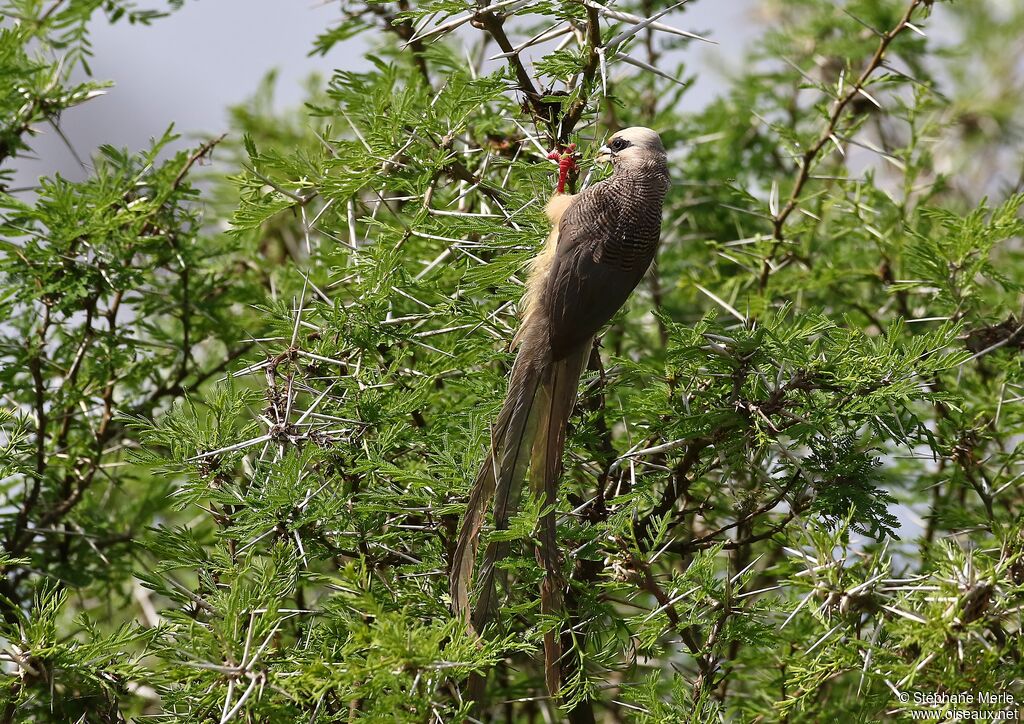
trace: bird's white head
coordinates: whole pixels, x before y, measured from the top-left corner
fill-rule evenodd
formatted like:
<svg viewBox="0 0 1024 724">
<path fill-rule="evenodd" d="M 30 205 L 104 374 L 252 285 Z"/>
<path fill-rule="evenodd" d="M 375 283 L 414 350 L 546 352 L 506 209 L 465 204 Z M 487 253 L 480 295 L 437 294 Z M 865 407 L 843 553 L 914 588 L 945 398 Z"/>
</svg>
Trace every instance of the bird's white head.
<svg viewBox="0 0 1024 724">
<path fill-rule="evenodd" d="M 659 135 L 654 131 L 645 127 L 631 127 L 619 131 L 612 135 L 600 149 L 597 157 L 598 161 L 611 162 L 615 168 L 644 164 L 659 163 L 664 164 L 666 159 L 665 150 Z"/>
</svg>

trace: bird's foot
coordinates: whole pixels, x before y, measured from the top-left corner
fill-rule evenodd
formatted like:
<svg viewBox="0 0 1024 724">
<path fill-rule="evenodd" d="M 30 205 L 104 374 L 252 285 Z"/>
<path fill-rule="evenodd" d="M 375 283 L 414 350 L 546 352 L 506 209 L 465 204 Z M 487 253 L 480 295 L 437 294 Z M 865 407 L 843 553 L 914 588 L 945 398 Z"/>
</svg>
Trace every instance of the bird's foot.
<svg viewBox="0 0 1024 724">
<path fill-rule="evenodd" d="M 548 154 L 547 158 L 558 161 L 559 173 L 558 181 L 556 189 L 556 194 L 560 194 L 564 193 L 567 178 L 570 172 L 576 169 L 576 163 L 574 157 L 576 150 L 576 143 L 570 143 L 560 151 L 556 149 L 552 151 Z"/>
</svg>

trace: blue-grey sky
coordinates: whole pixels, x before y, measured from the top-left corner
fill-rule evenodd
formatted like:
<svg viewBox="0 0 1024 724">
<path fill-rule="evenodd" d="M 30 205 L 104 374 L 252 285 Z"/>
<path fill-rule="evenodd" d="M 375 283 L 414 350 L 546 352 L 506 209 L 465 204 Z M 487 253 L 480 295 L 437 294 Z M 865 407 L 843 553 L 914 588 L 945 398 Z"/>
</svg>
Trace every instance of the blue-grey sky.
<svg viewBox="0 0 1024 724">
<path fill-rule="evenodd" d="M 98 145 L 107 143 L 137 151 L 163 132 L 170 123 L 188 139 L 219 134 L 227 130 L 227 108 L 251 96 L 268 70 L 277 69 L 276 101 L 280 107 L 301 104 L 304 94 L 303 80 L 314 72 L 327 76 L 335 69 L 357 69 L 366 43 L 358 37 L 334 48 L 326 57 L 308 55 L 315 37 L 338 18 L 338 3 L 313 0 L 190 0 L 177 12 L 148 26 L 108 25 L 101 13 L 92 24 L 91 37 L 94 53 L 90 63 L 95 78 L 116 83 L 106 94 L 66 113 L 60 124 L 66 137 L 86 163 Z M 716 47 L 695 41 L 684 54 L 690 70 L 709 68 L 689 94 L 687 102 L 699 107 L 715 95 L 719 67 L 737 62 L 760 27 L 752 9 L 756 0 L 704 0 L 671 17 L 671 23 L 689 30 L 705 32 L 720 43 Z M 57 172 L 76 180 L 86 175 L 61 140 L 46 123 L 39 126 L 42 135 L 33 140 L 34 157 L 16 159 L 14 187 L 34 186 L 39 176 Z"/>
</svg>

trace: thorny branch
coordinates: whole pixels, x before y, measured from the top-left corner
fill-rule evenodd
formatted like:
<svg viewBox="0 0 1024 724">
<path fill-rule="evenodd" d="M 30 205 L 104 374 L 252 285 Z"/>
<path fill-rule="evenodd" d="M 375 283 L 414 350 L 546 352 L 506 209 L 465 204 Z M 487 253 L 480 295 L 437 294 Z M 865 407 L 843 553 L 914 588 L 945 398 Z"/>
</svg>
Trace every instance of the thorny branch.
<svg viewBox="0 0 1024 724">
<path fill-rule="evenodd" d="M 834 101 L 827 123 L 815 142 L 811 144 L 800 158 L 797 174 L 790 194 L 785 204 L 772 218 L 772 237 L 774 241 L 769 253 L 763 261 L 759 281 L 759 289 L 764 292 L 773 269 L 773 261 L 780 248 L 786 241 L 784 226 L 789 217 L 798 206 L 803 189 L 810 177 L 813 163 L 826 145 L 834 140 L 838 124 L 847 106 L 859 96 L 867 94 L 865 89 L 871 76 L 882 64 L 886 52 L 893 41 L 907 28 L 914 13 L 920 6 L 927 4 L 927 0 L 912 0 L 897 24 L 880 38 L 878 46 L 856 81 L 846 92 Z"/>
<path fill-rule="evenodd" d="M 627 546 L 623 546 L 622 550 L 625 556 L 626 563 L 636 574 L 638 586 L 652 595 L 658 604 L 658 610 L 663 610 L 666 614 L 672 627 L 679 633 L 682 640 L 694 657 L 703 677 L 711 678 L 713 674 L 713 663 L 707 655 L 706 647 L 700 644 L 700 629 L 695 626 L 684 626 L 681 618 L 672 599 L 662 590 L 655 577 L 648 562 L 630 552 Z"/>
<path fill-rule="evenodd" d="M 568 143 L 571 134 L 585 111 L 589 101 L 587 90 L 593 82 L 600 63 L 600 47 L 601 43 L 600 18 L 597 9 L 591 5 L 587 5 L 587 58 L 579 85 L 580 96 L 567 111 L 559 127 L 559 132 L 557 142 L 561 145 Z"/>
<path fill-rule="evenodd" d="M 100 471 L 107 445 L 125 429 L 116 422 L 115 388 L 120 379 L 115 370 L 110 370 L 99 397 L 100 407 L 98 425 L 90 431 L 93 438 L 90 457 L 66 468 L 60 488 L 61 496 L 44 511 L 37 511 L 43 484 L 51 468 L 49 448 L 58 454 L 63 454 L 76 417 L 77 408 L 57 409 L 48 406 L 50 392 L 46 385 L 43 366 L 52 325 L 50 304 L 44 298 L 41 322 L 36 334 L 36 348 L 28 353 L 28 367 L 35 394 L 35 462 L 22 504 L 5 539 L 4 548 L 9 555 L 18 556 L 27 551 L 39 529 L 45 530 L 62 520 L 82 499 Z M 89 348 L 97 334 L 93 321 L 99 315 L 97 294 L 86 299 L 81 340 L 62 384 L 68 389 L 77 381 Z M 158 387 L 136 407 L 122 410 L 127 414 L 150 414 L 154 406 L 165 397 L 180 395 L 189 370 L 183 359 L 176 375 L 165 385 Z M 224 139 L 223 135 L 203 144 L 188 157 L 172 181 L 170 191 L 178 191 L 192 167 Z M 123 289 L 115 292 L 102 316 L 107 326 L 106 334 L 112 337 L 117 334 L 117 318 L 125 293 Z M 200 384 L 242 354 L 250 345 L 246 344 L 240 349 L 228 353 L 224 362 L 197 375 L 195 383 Z M 18 601 L 16 588 L 8 586 L 4 593 L 13 604 Z M 144 229 L 151 218 L 166 207 L 158 205 L 142 220 Z M 60 426 L 51 437 L 47 429 L 53 421 L 60 421 Z M 183 354 L 187 360 L 189 341 L 186 331 Z M 183 329 L 189 330 L 190 321 L 182 318 Z M 15 571 L 15 580 L 23 576 L 25 571 Z M 39 517 L 31 526 L 30 521 L 36 513 Z M 191 313 L 186 306 L 183 314 Z"/>
<path fill-rule="evenodd" d="M 525 98 L 536 121 L 544 122 L 547 115 L 547 110 L 530 74 L 523 63 L 518 53 L 511 43 L 504 29 L 504 18 L 488 8 L 488 0 L 479 0 L 480 9 L 472 22 L 474 26 L 484 29 L 492 37 L 503 53 L 507 55 L 507 61 L 515 76 L 518 88 Z M 546 121 L 546 125 L 550 126 L 550 121 Z"/>
</svg>

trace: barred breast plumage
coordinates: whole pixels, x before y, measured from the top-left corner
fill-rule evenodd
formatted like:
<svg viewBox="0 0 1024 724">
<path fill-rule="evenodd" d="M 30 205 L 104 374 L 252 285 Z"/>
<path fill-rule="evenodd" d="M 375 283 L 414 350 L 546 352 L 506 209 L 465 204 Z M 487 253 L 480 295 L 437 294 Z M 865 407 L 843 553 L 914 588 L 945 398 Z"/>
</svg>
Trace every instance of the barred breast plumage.
<svg viewBox="0 0 1024 724">
<path fill-rule="evenodd" d="M 559 225 L 558 249 L 547 280 L 542 306 L 548 312 L 553 351 L 556 359 L 581 341 L 594 335 L 619 309 L 646 272 L 655 256 L 660 238 L 662 206 L 669 182 L 664 161 L 617 171 L 612 177 L 580 193 L 566 210 Z"/>
</svg>

